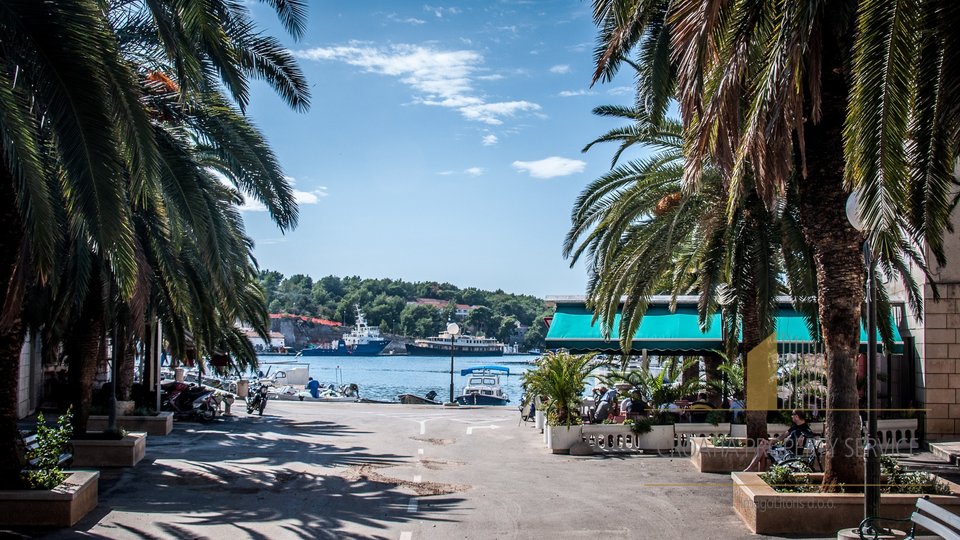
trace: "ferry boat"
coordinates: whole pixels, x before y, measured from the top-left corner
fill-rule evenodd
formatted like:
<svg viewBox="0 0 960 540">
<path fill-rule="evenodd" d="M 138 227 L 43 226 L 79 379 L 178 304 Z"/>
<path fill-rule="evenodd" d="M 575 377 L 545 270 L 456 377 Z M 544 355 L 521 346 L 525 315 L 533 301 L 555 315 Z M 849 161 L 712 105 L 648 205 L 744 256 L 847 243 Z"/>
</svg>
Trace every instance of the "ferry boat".
<svg viewBox="0 0 960 540">
<path fill-rule="evenodd" d="M 382 338 L 378 327 L 368 326 L 363 313 L 358 305 L 356 306 L 357 318 L 355 326 L 351 332 L 343 335 L 342 339 L 327 346 L 319 346 L 303 349 L 297 356 L 378 356 L 390 342 L 390 340 Z"/>
<path fill-rule="evenodd" d="M 455 401 L 461 405 L 506 405 L 510 400 L 501 388 L 499 378 L 500 374 L 509 375 L 509 368 L 502 366 L 477 366 L 461 370 L 461 376 L 471 375 L 461 395 L 456 397 Z"/>
<path fill-rule="evenodd" d="M 504 356 L 504 345 L 493 338 L 479 337 L 464 334 L 456 335 L 451 343 L 451 336 L 448 332 L 444 332 L 435 337 L 415 340 L 414 344 L 406 344 L 406 350 L 409 355 L 420 356 L 451 356 L 451 350 L 455 356 Z"/>
</svg>

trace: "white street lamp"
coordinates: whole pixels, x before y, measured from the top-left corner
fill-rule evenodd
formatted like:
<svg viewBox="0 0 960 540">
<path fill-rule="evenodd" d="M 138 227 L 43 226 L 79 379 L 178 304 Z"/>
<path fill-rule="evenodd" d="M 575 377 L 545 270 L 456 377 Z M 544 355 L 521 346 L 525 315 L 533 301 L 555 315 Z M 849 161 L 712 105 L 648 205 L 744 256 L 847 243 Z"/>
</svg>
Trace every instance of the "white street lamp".
<svg viewBox="0 0 960 540">
<path fill-rule="evenodd" d="M 863 251 L 868 283 L 866 303 L 867 303 L 867 326 L 868 342 L 866 363 L 867 429 L 864 451 L 865 474 L 864 501 L 864 517 L 878 516 L 880 508 L 880 492 L 879 485 L 881 478 L 879 449 L 874 439 L 877 429 L 877 367 L 876 362 L 877 340 L 876 276 L 874 258 L 871 252 L 869 237 L 863 243 Z M 859 216 L 859 194 L 855 190 L 846 201 L 846 215 L 851 225 L 860 232 L 866 232 L 866 226 Z"/>
<path fill-rule="evenodd" d="M 454 405 L 454 364 L 455 342 L 455 336 L 460 333 L 460 328 L 458 324 L 454 322 L 450 322 L 447 326 L 447 332 L 450 336 L 451 342 L 450 382 L 449 391 L 449 404 Z"/>
</svg>

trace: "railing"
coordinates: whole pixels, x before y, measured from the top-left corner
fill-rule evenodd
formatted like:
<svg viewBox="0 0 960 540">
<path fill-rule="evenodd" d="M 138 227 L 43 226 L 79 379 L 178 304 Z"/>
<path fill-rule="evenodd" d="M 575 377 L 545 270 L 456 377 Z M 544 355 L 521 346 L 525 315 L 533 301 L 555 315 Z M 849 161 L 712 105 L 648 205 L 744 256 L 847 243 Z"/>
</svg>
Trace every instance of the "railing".
<svg viewBox="0 0 960 540">
<path fill-rule="evenodd" d="M 691 453 L 690 441 L 692 437 L 709 437 L 725 435 L 735 437 L 745 437 L 745 426 L 734 424 L 679 423 L 671 426 L 655 426 L 656 434 L 635 435 L 628 426 L 617 424 L 598 424 L 582 426 L 582 440 L 601 453 L 636 452 L 656 450 L 686 454 Z M 878 437 L 883 453 L 896 453 L 909 452 L 918 448 L 917 431 L 917 419 L 878 420 Z M 787 430 L 787 425 L 770 423 L 766 426 L 771 437 L 776 437 Z M 673 438 L 672 451 L 669 444 L 661 441 L 651 442 L 651 438 L 658 436 L 662 430 L 668 431 L 667 435 Z M 823 432 L 823 423 L 811 423 L 812 430 L 820 436 Z"/>
</svg>

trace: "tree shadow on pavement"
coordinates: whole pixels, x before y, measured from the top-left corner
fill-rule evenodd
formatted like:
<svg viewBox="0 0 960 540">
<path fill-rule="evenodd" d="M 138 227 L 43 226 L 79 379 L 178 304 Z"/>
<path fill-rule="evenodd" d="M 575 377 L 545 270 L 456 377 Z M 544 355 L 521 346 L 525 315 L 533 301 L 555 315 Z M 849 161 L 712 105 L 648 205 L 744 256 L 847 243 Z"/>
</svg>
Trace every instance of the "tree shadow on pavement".
<svg viewBox="0 0 960 540">
<path fill-rule="evenodd" d="M 384 530 L 392 525 L 412 521 L 457 521 L 456 512 L 465 500 L 452 494 L 466 486 L 455 486 L 438 494 L 419 498 L 406 481 L 393 481 L 383 467 L 408 465 L 416 461 L 409 455 L 370 452 L 369 448 L 350 443 L 348 437 L 365 433 L 334 422 L 299 422 L 277 418 L 269 422 L 238 422 L 205 424 L 182 424 L 170 436 L 148 440 L 147 458 L 134 468 L 117 471 L 105 471 L 101 477 L 99 506 L 73 528 L 52 532 L 46 538 L 183 538 L 216 537 L 259 538 L 298 537 L 311 538 L 396 537 Z M 358 470 L 372 467 L 384 472 L 380 476 L 357 474 Z M 410 512 L 412 497 L 422 502 L 418 513 Z"/>
</svg>

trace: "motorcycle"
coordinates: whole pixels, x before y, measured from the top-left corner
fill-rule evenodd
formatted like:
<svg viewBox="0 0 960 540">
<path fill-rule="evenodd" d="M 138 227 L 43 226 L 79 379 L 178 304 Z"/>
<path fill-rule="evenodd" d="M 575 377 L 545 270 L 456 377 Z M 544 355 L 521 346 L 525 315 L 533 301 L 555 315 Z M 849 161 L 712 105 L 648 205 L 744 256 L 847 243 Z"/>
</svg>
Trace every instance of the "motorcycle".
<svg viewBox="0 0 960 540">
<path fill-rule="evenodd" d="M 218 404 L 214 397 L 214 391 L 201 386 L 175 381 L 169 381 L 162 384 L 161 409 L 174 412 L 174 417 L 180 419 L 190 419 L 195 418 L 201 421 L 206 422 L 213 420 L 217 414 Z"/>
<path fill-rule="evenodd" d="M 247 397 L 247 413 L 252 414 L 254 410 L 257 410 L 259 415 L 262 416 L 264 409 L 269 398 L 268 393 L 269 384 L 260 383 L 250 391 Z"/>
</svg>

